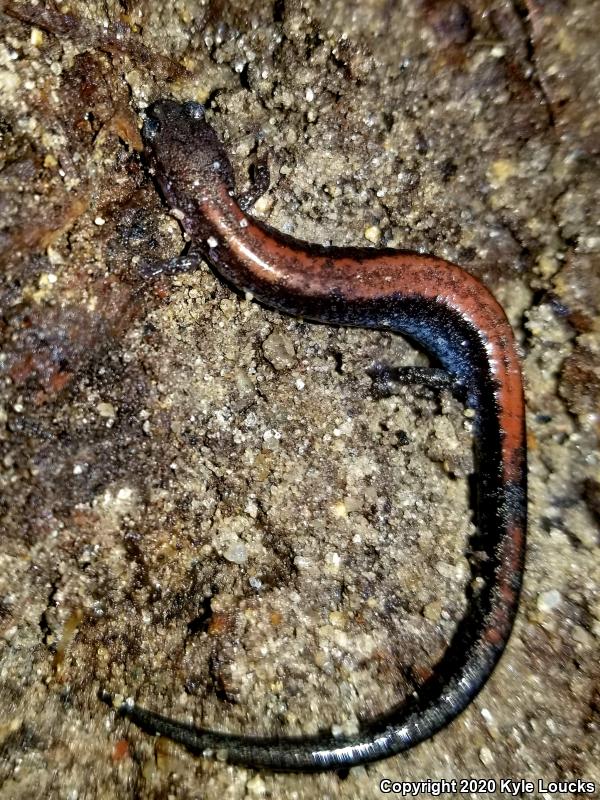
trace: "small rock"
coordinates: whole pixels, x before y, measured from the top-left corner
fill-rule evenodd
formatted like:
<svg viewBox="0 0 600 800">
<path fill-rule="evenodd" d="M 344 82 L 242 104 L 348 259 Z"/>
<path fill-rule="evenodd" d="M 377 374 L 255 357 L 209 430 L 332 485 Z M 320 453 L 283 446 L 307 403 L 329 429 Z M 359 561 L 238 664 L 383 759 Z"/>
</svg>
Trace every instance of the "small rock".
<svg viewBox="0 0 600 800">
<path fill-rule="evenodd" d="M 246 788 L 249 794 L 255 797 L 263 797 L 266 793 L 266 786 L 262 778 L 258 774 L 252 778 L 246 783 Z"/>
<path fill-rule="evenodd" d="M 348 516 L 348 510 L 344 501 L 339 501 L 330 506 L 330 512 L 334 518 L 344 518 Z"/>
<path fill-rule="evenodd" d="M 364 232 L 364 235 L 367 240 L 375 244 L 376 244 L 380 241 L 382 233 L 380 227 L 375 225 L 367 227 Z"/>
<path fill-rule="evenodd" d="M 423 610 L 423 616 L 428 620 L 434 622 L 438 621 L 440 618 L 442 610 L 442 603 L 439 601 L 435 601 L 425 606 Z"/>
<path fill-rule="evenodd" d="M 565 511 L 565 525 L 568 531 L 583 545 L 591 550 L 596 549 L 598 542 L 598 535 L 592 514 L 588 509 L 580 505 L 577 505 Z"/>
<path fill-rule="evenodd" d="M 115 416 L 116 412 L 114 405 L 110 403 L 106 402 L 101 402 L 97 405 L 96 409 L 98 413 L 101 417 L 107 418 L 111 418 Z"/>
<path fill-rule="evenodd" d="M 545 613 L 549 613 L 558 607 L 562 601 L 562 597 L 559 591 L 555 589 L 553 589 L 539 594 L 537 600 L 537 607 L 540 612 Z"/>
<path fill-rule="evenodd" d="M 494 762 L 494 758 L 492 752 L 487 747 L 483 746 L 479 751 L 479 758 L 482 763 L 486 766 L 491 766 Z"/>
<path fill-rule="evenodd" d="M 574 640 L 585 647 L 590 648 L 594 646 L 593 636 L 584 628 L 581 626 L 577 625 L 573 627 L 572 635 Z"/>
<path fill-rule="evenodd" d="M 248 554 L 246 546 L 241 541 L 235 541 L 230 544 L 224 552 L 223 555 L 225 559 L 233 563 L 242 564 L 246 563 L 248 559 Z"/>
<path fill-rule="evenodd" d="M 510 178 L 514 176 L 517 172 L 517 165 L 512 161 L 508 159 L 500 159 L 492 163 L 489 173 L 490 182 L 496 187 L 501 186 Z"/>
<path fill-rule="evenodd" d="M 287 335 L 279 331 L 275 331 L 269 336 L 265 340 L 262 345 L 263 353 L 265 357 L 274 368 L 279 371 L 293 367 L 296 363 L 296 355 L 293 343 Z"/>
<path fill-rule="evenodd" d="M 341 564 L 341 559 L 340 555 L 336 552 L 327 552 L 325 558 L 326 568 L 328 572 L 335 572 L 339 571 Z"/>
<path fill-rule="evenodd" d="M 329 620 L 333 626 L 339 627 L 343 627 L 346 623 L 346 616 L 343 612 L 335 611 L 331 611 L 329 614 Z"/>
<path fill-rule="evenodd" d="M 44 33 L 38 28 L 34 27 L 31 29 L 30 38 L 31 44 L 36 47 L 42 46 L 44 41 Z"/>
</svg>

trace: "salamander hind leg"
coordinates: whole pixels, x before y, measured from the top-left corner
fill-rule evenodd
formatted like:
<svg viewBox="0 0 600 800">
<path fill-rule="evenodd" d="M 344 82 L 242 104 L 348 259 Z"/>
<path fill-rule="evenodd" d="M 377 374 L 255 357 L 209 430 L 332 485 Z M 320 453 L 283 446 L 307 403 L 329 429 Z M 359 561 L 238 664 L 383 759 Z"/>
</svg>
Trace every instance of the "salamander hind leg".
<svg viewBox="0 0 600 800">
<path fill-rule="evenodd" d="M 448 390 L 458 399 L 462 401 L 466 400 L 466 389 L 463 383 L 445 370 L 437 367 L 402 366 L 394 367 L 378 361 L 368 369 L 367 373 L 373 382 L 372 386 L 373 394 L 377 397 L 389 397 L 397 394 L 401 386 L 408 385 L 423 385 L 435 391 Z"/>
</svg>

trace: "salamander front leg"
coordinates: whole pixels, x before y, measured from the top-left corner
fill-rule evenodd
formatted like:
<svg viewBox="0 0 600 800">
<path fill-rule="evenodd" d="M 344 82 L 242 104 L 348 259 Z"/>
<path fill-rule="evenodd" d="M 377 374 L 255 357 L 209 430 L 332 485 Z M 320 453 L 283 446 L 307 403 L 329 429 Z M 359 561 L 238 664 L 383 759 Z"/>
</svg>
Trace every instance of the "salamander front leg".
<svg viewBox="0 0 600 800">
<path fill-rule="evenodd" d="M 237 198 L 238 204 L 243 211 L 248 211 L 269 188 L 270 184 L 270 172 L 266 155 L 251 166 L 251 186 L 249 190 Z"/>
<path fill-rule="evenodd" d="M 188 251 L 173 258 L 166 260 L 158 260 L 154 261 L 146 260 L 138 262 L 138 268 L 140 275 L 144 278 L 151 280 L 163 276 L 169 276 L 181 273 L 192 272 L 198 268 L 203 257 L 199 249 L 191 246 Z"/>
</svg>

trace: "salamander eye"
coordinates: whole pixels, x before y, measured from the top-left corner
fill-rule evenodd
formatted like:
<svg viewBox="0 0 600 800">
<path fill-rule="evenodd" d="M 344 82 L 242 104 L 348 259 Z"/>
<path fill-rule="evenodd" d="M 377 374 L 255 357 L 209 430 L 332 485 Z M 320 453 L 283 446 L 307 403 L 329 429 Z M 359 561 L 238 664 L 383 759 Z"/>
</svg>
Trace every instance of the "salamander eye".
<svg viewBox="0 0 600 800">
<path fill-rule="evenodd" d="M 161 126 L 159 120 L 154 117 L 148 116 L 144 121 L 142 132 L 142 137 L 149 141 L 153 141 L 159 133 Z"/>
<path fill-rule="evenodd" d="M 203 119 L 205 115 L 205 110 L 203 105 L 199 103 L 192 101 L 187 101 L 183 106 L 186 112 L 190 117 L 194 119 L 199 120 Z"/>
</svg>

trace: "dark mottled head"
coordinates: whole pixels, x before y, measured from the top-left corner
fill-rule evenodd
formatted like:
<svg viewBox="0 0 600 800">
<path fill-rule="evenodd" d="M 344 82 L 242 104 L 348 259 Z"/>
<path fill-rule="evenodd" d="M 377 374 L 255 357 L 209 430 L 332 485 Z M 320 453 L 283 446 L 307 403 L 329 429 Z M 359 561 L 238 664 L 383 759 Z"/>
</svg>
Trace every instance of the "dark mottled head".
<svg viewBox="0 0 600 800">
<path fill-rule="evenodd" d="M 228 190 L 234 189 L 233 171 L 225 150 L 212 127 L 205 120 L 203 105 L 194 102 L 180 103 L 170 100 L 159 100 L 147 109 L 142 134 L 146 152 L 167 202 L 187 214 L 193 214 L 196 202 L 200 199 L 210 197 L 218 186 L 225 185 Z"/>
</svg>

